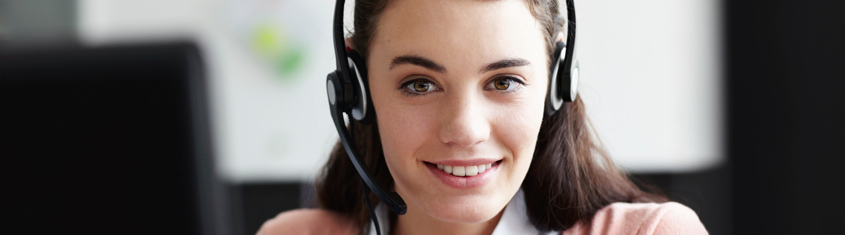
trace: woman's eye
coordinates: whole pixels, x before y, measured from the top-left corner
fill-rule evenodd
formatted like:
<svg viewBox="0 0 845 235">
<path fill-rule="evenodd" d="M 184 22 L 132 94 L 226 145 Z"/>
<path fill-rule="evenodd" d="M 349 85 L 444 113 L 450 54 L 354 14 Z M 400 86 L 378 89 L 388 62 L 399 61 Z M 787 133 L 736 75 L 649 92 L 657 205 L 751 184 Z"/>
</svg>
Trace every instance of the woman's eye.
<svg viewBox="0 0 845 235">
<path fill-rule="evenodd" d="M 417 95 L 421 95 L 437 90 L 438 88 L 434 83 L 428 80 L 424 79 L 416 79 L 403 84 L 404 91 Z"/>
<path fill-rule="evenodd" d="M 503 91 L 509 91 L 514 89 L 518 87 L 522 84 L 521 80 L 518 79 L 513 77 L 505 76 L 501 76 L 503 77 L 498 77 L 494 79 L 488 84 L 487 89 Z"/>
</svg>

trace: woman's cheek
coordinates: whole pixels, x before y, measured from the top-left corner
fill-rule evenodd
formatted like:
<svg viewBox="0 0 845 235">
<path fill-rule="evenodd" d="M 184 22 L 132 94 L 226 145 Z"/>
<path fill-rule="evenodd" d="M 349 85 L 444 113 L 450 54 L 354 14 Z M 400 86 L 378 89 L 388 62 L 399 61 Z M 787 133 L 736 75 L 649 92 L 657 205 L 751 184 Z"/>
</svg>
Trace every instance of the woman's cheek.
<svg viewBox="0 0 845 235">
<path fill-rule="evenodd" d="M 386 157 L 412 157 L 415 150 L 425 143 L 428 135 L 429 127 L 428 115 L 418 109 L 409 109 L 409 107 L 396 104 L 385 103 L 389 112 L 378 113 L 378 123 L 382 142 Z"/>
<path fill-rule="evenodd" d="M 518 104 L 510 105 L 506 108 L 501 109 L 500 115 L 495 120 L 496 129 L 499 133 L 495 134 L 497 137 L 502 138 L 502 142 L 506 143 L 507 147 L 514 155 L 524 159 L 514 159 L 520 161 L 533 156 L 534 149 L 536 145 L 537 138 L 542 122 L 545 100 L 538 97 L 533 97 Z"/>
</svg>

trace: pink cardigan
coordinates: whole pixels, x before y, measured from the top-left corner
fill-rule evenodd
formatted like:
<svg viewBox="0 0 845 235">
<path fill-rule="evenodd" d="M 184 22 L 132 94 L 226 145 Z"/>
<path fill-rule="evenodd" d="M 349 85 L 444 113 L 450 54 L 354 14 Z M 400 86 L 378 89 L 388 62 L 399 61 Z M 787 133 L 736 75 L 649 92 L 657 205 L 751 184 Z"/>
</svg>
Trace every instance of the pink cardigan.
<svg viewBox="0 0 845 235">
<path fill-rule="evenodd" d="M 586 234 L 626 234 L 635 235 L 658 234 L 708 234 L 706 230 L 693 210 L 683 205 L 675 202 L 659 203 L 614 203 L 603 208 L 597 212 L 589 225 L 579 223 L 561 233 L 565 235 Z M 338 213 L 319 209 L 299 209 L 281 213 L 276 217 L 265 222 L 259 231 L 257 235 L 294 234 L 358 234 L 358 229 L 353 224 L 350 219 Z"/>
</svg>

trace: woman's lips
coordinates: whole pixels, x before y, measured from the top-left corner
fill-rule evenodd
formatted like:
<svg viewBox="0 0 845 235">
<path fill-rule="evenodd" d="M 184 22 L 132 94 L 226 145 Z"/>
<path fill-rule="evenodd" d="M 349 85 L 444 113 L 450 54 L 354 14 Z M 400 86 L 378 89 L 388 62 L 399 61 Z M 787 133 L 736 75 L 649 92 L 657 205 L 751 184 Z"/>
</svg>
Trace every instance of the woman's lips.
<svg viewBox="0 0 845 235">
<path fill-rule="evenodd" d="M 449 165 L 437 164 L 429 162 L 425 162 L 425 164 L 434 175 L 444 183 L 452 187 L 462 189 L 472 188 L 480 186 L 491 180 L 495 175 L 498 170 L 501 163 L 501 160 L 493 162 L 488 160 L 481 162 L 471 162 L 476 165 Z M 461 163 L 466 164 L 466 162 Z"/>
</svg>

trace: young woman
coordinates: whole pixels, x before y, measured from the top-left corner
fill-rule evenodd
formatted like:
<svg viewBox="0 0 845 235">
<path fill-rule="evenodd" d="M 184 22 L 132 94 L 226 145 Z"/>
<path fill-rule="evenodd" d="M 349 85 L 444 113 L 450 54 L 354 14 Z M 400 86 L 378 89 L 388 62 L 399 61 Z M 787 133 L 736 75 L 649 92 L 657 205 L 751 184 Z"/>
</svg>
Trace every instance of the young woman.
<svg viewBox="0 0 845 235">
<path fill-rule="evenodd" d="M 707 234 L 695 213 L 685 206 L 642 191 L 617 170 L 593 138 L 580 99 L 565 103 L 553 114 L 545 109 L 551 60 L 557 42 L 566 40 L 562 29 L 567 19 L 560 16 L 556 0 L 356 0 L 354 32 L 347 40 L 347 47 L 359 51 L 365 59 L 369 86 L 375 117 L 371 123 L 350 122 L 353 142 L 377 182 L 400 195 L 407 204 L 407 214 L 399 216 L 389 212 L 383 204 L 375 205 L 381 234 L 535 234 L 543 232 L 570 234 Z M 303 209 L 285 212 L 265 223 L 258 234 L 375 234 L 361 181 L 343 147 L 338 143 L 316 184 L 321 209 Z M 367 194 L 371 203 L 380 201 L 372 194 Z"/>
</svg>

